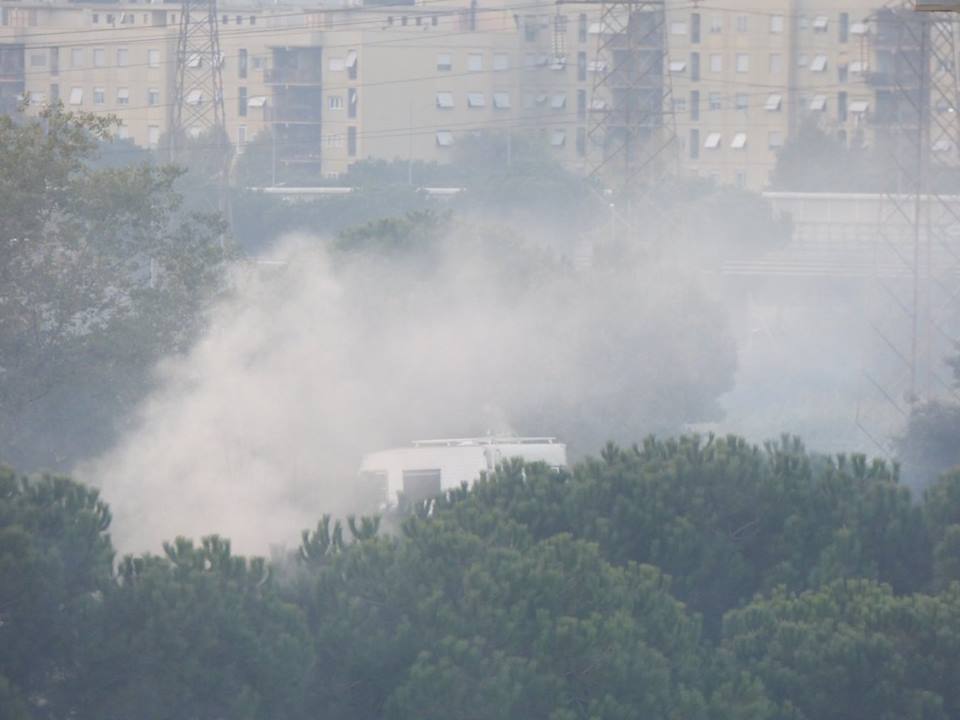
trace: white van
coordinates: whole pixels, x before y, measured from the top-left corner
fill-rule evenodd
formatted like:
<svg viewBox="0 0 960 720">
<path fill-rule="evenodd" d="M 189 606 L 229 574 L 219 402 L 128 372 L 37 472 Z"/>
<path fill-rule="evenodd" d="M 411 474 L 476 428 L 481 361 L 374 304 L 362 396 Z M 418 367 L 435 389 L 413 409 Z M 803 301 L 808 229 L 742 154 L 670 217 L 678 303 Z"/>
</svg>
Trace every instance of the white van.
<svg viewBox="0 0 960 720">
<path fill-rule="evenodd" d="M 389 505 L 395 504 L 401 492 L 406 500 L 414 501 L 437 495 L 446 490 L 476 481 L 482 473 L 492 471 L 503 461 L 516 458 L 529 462 L 543 462 L 554 469 L 567 467 L 566 446 L 552 437 L 494 437 L 440 439 L 416 441 L 409 446 L 377 451 L 364 456 L 360 470 L 361 484 L 378 494 L 383 493 L 384 502 Z"/>
</svg>

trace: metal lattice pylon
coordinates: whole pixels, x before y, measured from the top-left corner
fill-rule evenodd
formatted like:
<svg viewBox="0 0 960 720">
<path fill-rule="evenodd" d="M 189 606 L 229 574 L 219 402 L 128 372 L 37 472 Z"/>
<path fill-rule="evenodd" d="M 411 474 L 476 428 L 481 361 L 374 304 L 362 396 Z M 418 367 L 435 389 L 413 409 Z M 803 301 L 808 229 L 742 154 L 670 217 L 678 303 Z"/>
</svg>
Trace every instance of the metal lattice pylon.
<svg viewBox="0 0 960 720">
<path fill-rule="evenodd" d="M 669 75 L 666 71 L 668 56 L 665 0 L 611 0 L 599 3 L 596 56 L 592 66 L 593 77 L 588 130 L 588 157 L 591 175 L 603 177 L 607 184 L 624 193 L 636 191 L 671 169 L 678 158 Z"/>
<path fill-rule="evenodd" d="M 872 324 L 889 357 L 874 373 L 865 372 L 869 384 L 895 412 L 887 417 L 905 419 L 916 403 L 955 392 L 943 371 L 943 359 L 957 347 L 960 314 L 960 104 L 957 79 L 958 30 L 956 16 L 949 13 L 917 13 L 910 5 L 885 7 L 873 16 L 869 50 L 874 64 L 869 76 L 876 100 L 872 118 L 877 149 L 889 160 L 890 174 L 878 217 L 875 276 L 882 300 Z M 857 412 L 861 429 L 879 443 L 890 434 L 891 423 L 870 426 L 864 414 Z"/>
<path fill-rule="evenodd" d="M 222 72 L 222 55 L 220 51 L 217 0 L 184 0 L 182 4 L 176 60 L 176 78 L 171 139 L 174 148 L 182 147 L 183 139 L 209 133 L 220 135 L 225 135 L 225 121 Z"/>
</svg>

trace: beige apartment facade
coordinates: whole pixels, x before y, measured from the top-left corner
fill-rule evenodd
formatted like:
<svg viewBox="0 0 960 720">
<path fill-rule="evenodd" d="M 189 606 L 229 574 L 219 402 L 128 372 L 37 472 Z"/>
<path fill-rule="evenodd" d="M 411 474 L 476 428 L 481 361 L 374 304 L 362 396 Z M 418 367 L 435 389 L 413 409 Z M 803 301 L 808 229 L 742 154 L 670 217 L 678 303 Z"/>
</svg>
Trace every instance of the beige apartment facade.
<svg viewBox="0 0 960 720">
<path fill-rule="evenodd" d="M 597 51 L 603 31 L 596 5 L 540 2 L 486 6 L 457 0 L 426 0 L 414 6 L 332 8 L 271 6 L 269 10 L 222 6 L 219 19 L 226 130 L 238 151 L 258 135 L 273 144 L 278 164 L 313 164 L 325 177 L 337 177 L 359 158 L 450 162 L 464 137 L 481 130 L 533 133 L 564 165 L 584 174 L 596 166 L 598 133 L 608 99 L 593 87 L 602 68 Z M 811 121 L 851 143 L 868 144 L 876 93 L 870 83 L 873 0 L 849 0 L 840 6 L 820 0 L 769 0 L 760 7 L 752 0 L 705 0 L 697 4 L 667 3 L 661 85 L 665 98 L 664 131 L 677 134 L 671 148 L 683 172 L 753 189 L 766 188 L 779 151 L 804 122 Z M 70 109 L 117 115 L 123 123 L 118 133 L 145 147 L 159 146 L 173 119 L 179 10 L 177 4 L 12 3 L 4 3 L 0 37 L 0 100 L 7 112 L 25 94 L 32 111 L 57 98 Z M 210 102 L 197 93 L 187 102 Z"/>
</svg>

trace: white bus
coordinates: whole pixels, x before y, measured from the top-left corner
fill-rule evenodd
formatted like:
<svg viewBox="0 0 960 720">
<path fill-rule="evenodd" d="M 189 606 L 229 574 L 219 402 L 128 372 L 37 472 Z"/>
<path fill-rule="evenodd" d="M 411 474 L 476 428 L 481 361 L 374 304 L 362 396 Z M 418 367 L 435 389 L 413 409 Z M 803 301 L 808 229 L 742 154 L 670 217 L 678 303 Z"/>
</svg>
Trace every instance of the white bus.
<svg viewBox="0 0 960 720">
<path fill-rule="evenodd" d="M 556 470 L 567 467 L 566 446 L 552 437 L 492 437 L 456 438 L 415 441 L 410 446 L 388 449 L 370 453 L 363 457 L 360 470 L 360 479 L 365 488 L 381 496 L 387 505 L 395 505 L 401 492 L 406 500 L 416 501 L 437 495 L 443 491 L 476 481 L 482 473 L 492 471 L 503 461 L 516 458 L 529 462 L 543 462 Z"/>
</svg>

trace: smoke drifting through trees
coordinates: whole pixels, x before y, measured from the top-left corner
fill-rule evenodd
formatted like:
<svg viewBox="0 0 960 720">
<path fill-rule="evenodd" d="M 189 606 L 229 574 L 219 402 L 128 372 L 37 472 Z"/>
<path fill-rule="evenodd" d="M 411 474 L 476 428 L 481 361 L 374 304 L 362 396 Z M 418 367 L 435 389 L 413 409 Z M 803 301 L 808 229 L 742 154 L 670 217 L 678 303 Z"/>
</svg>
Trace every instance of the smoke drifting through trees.
<svg viewBox="0 0 960 720">
<path fill-rule="evenodd" d="M 81 476 L 103 487 L 117 510 L 116 539 L 122 549 L 152 549 L 176 534 L 224 533 L 243 550 L 264 551 L 267 545 L 313 523 L 321 511 L 347 512 L 353 509 L 352 482 L 362 452 L 424 436 L 509 432 L 557 434 L 575 442 L 574 452 L 594 450 L 605 438 L 629 439 L 715 416 L 715 398 L 731 386 L 736 355 L 721 313 L 677 270 L 623 259 L 585 271 L 575 271 L 553 254 L 483 228 L 446 226 L 428 215 L 399 223 L 368 227 L 331 244 L 305 237 L 287 237 L 271 255 L 285 264 L 237 268 L 235 292 L 213 311 L 209 332 L 184 356 L 160 364 L 158 388 L 142 406 L 135 428 L 107 455 L 81 469 Z"/>
</svg>

